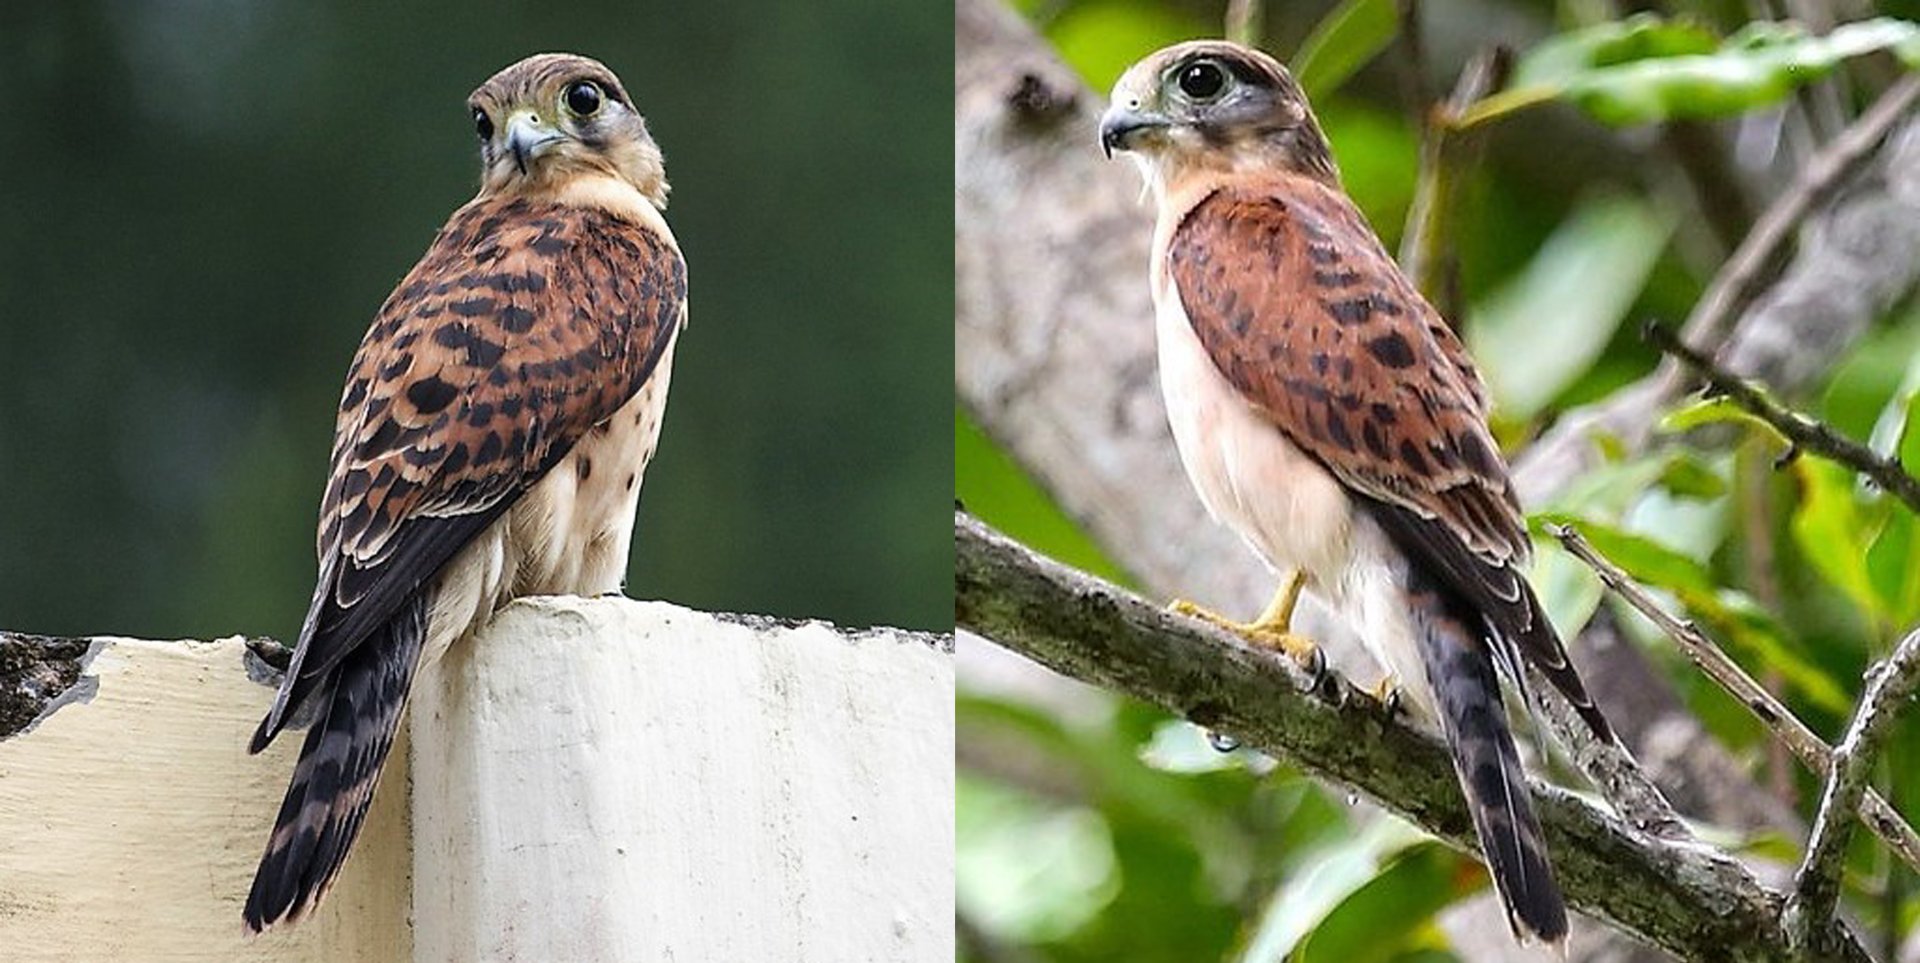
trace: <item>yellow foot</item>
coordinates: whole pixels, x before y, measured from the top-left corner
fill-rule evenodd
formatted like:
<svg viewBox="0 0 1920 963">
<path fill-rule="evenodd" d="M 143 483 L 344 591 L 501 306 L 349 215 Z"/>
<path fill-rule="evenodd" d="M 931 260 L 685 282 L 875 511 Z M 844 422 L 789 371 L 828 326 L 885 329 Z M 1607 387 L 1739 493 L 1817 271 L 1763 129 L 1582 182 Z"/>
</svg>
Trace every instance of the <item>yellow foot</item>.
<svg viewBox="0 0 1920 963">
<path fill-rule="evenodd" d="M 1317 645 L 1309 639 L 1289 632 L 1286 622 L 1262 620 L 1250 623 L 1239 622 L 1186 600 L 1176 600 L 1169 605 L 1170 612 L 1208 622 L 1242 637 L 1254 645 L 1283 653 L 1314 675 L 1317 680 L 1324 669 L 1324 658 Z"/>
</svg>

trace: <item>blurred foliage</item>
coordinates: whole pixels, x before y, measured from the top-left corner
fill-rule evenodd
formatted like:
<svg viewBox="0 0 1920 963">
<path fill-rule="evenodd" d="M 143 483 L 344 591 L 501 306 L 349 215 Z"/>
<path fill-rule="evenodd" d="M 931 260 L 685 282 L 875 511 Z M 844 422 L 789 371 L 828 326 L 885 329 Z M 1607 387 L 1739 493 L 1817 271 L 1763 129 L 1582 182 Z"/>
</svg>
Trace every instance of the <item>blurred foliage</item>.
<svg viewBox="0 0 1920 963">
<path fill-rule="evenodd" d="M 0 627 L 48 633 L 207 637 L 238 632 L 292 638 L 311 592 L 314 520 L 344 370 L 375 309 L 477 182 L 478 163 L 464 97 L 497 69 L 534 52 L 569 49 L 601 58 L 623 78 L 664 149 L 673 192 L 669 219 L 690 262 L 691 324 L 679 349 L 663 445 L 645 484 L 628 592 L 701 607 L 949 628 L 951 547 L 942 492 L 952 467 L 943 436 L 950 330 L 948 75 L 950 13 L 937 5 L 848 0 L 785 6 L 722 0 L 698 5 L 592 0 L 558 6 L 514 0 L 383 5 L 202 0 L 175 4 L 30 0 L 0 8 L 0 228 Z"/>
<path fill-rule="evenodd" d="M 1222 755 L 1191 725 L 1119 697 L 1076 691 L 1070 701 L 969 673 L 960 679 L 960 912 L 968 924 L 962 958 L 979 961 L 1456 960 L 1439 920 L 1449 906 L 1488 887 L 1479 865 L 1289 769 L 1241 749 Z M 1608 127 L 1673 117 L 1730 117 L 1779 134 L 1778 113 L 1808 83 L 1844 77 L 1831 91 L 1857 109 L 1915 53 L 1915 26 L 1899 19 L 1866 20 L 1818 39 L 1788 25 L 1745 23 L 1744 7 L 1683 5 L 1685 16 L 1605 18 L 1598 5 L 1570 0 L 1431 0 L 1423 5 L 1434 90 L 1445 91 L 1464 57 L 1485 43 L 1506 42 L 1520 52 L 1515 80 L 1475 109 L 1490 136 L 1451 246 L 1459 259 L 1464 331 L 1496 394 L 1495 433 L 1517 448 L 1565 409 L 1600 398 L 1650 370 L 1657 354 L 1636 336 L 1641 321 L 1682 321 L 1725 252 L 1675 190 L 1686 176 L 1643 127 L 1619 135 Z M 1665 672 L 1707 730 L 1807 815 L 1819 784 L 1798 768 L 1772 773 L 1766 730 L 1545 535 L 1546 523 L 1571 523 L 1678 614 L 1695 621 L 1817 731 L 1833 738 L 1847 722 L 1867 665 L 1920 619 L 1920 536 L 1912 513 L 1839 467 L 1804 454 L 1779 466 L 1785 440 L 1725 401 L 1686 400 L 1657 426 L 1676 444 L 1636 457 L 1603 440 L 1606 461 L 1535 512 L 1535 584 L 1560 631 L 1570 637 L 1604 608 Z M 1265 5 L 1265 44 L 1307 77 L 1349 190 L 1391 249 L 1397 244 L 1414 190 L 1420 133 L 1407 121 L 1396 3 L 1372 0 Z M 1792 402 L 1920 470 L 1920 311 L 1900 309 L 1880 322 L 1817 396 Z M 1225 5 L 1197 0 L 1025 0 L 1017 4 L 1097 91 L 1148 50 L 1220 31 Z M 1100 574 L 1125 573 L 1127 559 L 1109 558 L 964 413 L 956 419 L 956 490 L 971 510 L 1043 552 Z M 1849 863 L 1847 907 L 1880 949 L 1906 938 L 1920 910 L 1912 874 L 1863 841 Z M 1914 766 L 1920 726 L 1907 719 L 1880 786 L 1909 815 L 1920 801 Z M 1746 840 L 1710 827 L 1709 835 L 1754 857 L 1793 862 L 1799 850 L 1773 833 Z M 1773 185 L 1805 156 L 1783 148 Z M 1910 18 L 1913 6 L 1886 2 L 1876 13 Z"/>
<path fill-rule="evenodd" d="M 1890 50 L 1909 66 L 1920 65 L 1920 27 L 1902 20 L 1882 19 L 1845 24 L 1824 35 L 1813 35 L 1797 24 L 1761 22 L 1747 25 L 1722 42 L 1711 29 L 1687 20 L 1665 21 L 1648 14 L 1565 34 L 1534 47 L 1516 68 L 1512 88 L 1477 105 L 1459 122 L 1465 126 L 1498 118 L 1513 110 L 1551 100 L 1564 100 L 1607 124 L 1634 125 L 1669 119 L 1725 116 L 1772 106 L 1798 87 L 1827 76 L 1841 60 L 1880 50 Z"/>
</svg>

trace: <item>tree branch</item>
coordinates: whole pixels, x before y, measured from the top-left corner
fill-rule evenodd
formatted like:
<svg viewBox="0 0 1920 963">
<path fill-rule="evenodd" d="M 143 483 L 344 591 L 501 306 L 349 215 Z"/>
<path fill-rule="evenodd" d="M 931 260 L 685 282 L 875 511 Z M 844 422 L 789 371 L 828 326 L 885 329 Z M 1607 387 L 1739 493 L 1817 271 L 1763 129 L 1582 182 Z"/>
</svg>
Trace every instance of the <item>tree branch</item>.
<svg viewBox="0 0 1920 963">
<path fill-rule="evenodd" d="M 1905 503 L 1913 511 L 1920 515 L 1920 481 L 1906 471 L 1900 464 L 1843 435 L 1825 423 L 1789 409 L 1752 384 L 1719 368 L 1712 360 L 1680 340 L 1671 331 L 1651 323 L 1642 330 L 1646 339 L 1699 375 L 1716 393 L 1725 395 L 1739 406 L 1775 428 L 1799 450 L 1808 450 L 1853 469 Z"/>
<path fill-rule="evenodd" d="M 1846 848 L 1853 831 L 1853 816 L 1868 793 L 1868 777 L 1901 709 L 1920 685 L 1920 629 L 1909 633 L 1890 656 L 1870 671 L 1866 689 L 1844 736 L 1831 753 L 1831 767 L 1826 781 L 1810 840 L 1783 915 L 1792 948 L 1814 949 L 1820 935 L 1827 932 L 1837 904 Z"/>
<path fill-rule="evenodd" d="M 1810 769 L 1825 778 L 1831 775 L 1833 754 L 1828 745 L 1693 624 L 1673 617 L 1647 592 L 1601 554 L 1573 526 L 1553 525 L 1548 528 L 1568 552 L 1588 565 L 1609 588 L 1666 634 L 1698 668 L 1742 704 Z M 1920 837 L 1879 794 L 1867 790 L 1854 807 L 1869 826 L 1903 861 L 1920 871 Z"/>
<path fill-rule="evenodd" d="M 1788 190 L 1769 207 L 1716 276 L 1707 291 L 1695 305 L 1682 329 L 1682 335 L 1694 343 L 1716 344 L 1724 339 L 1727 328 L 1747 310 L 1777 275 L 1783 255 L 1795 233 L 1814 210 L 1833 197 L 1836 191 L 1875 154 L 1875 150 L 1920 96 L 1920 75 L 1908 75 L 1887 91 L 1841 135 L 1811 159 Z"/>
<path fill-rule="evenodd" d="M 1457 846 L 1468 848 L 1474 835 L 1448 754 L 1434 738 L 1381 711 L 1379 705 L 1330 672 L 1317 687 L 1296 665 L 1196 621 L 1177 618 L 1116 587 L 1037 556 L 964 513 L 956 513 L 956 620 L 961 627 L 984 634 L 1060 673 L 1135 696 L 1287 759 L 1322 778 L 1349 786 Z M 1531 785 L 1562 888 L 1575 908 L 1606 919 L 1688 960 L 1790 961 L 1776 911 L 1779 897 L 1758 885 L 1738 863 L 1706 847 L 1676 845 L 1645 836 L 1570 793 L 1535 782 Z M 1870 959 L 1839 923 L 1828 923 L 1834 961 Z"/>
<path fill-rule="evenodd" d="M 1713 353 L 1726 341 L 1803 341 L 1805 332 L 1771 333 L 1743 332 L 1733 326 L 1768 319 L 1769 315 L 1748 311 L 1775 280 L 1794 236 L 1811 213 L 1832 200 L 1839 189 L 1873 157 L 1878 146 L 1920 97 L 1920 75 L 1907 75 L 1881 96 L 1867 112 L 1807 164 L 1791 187 L 1768 208 L 1714 278 L 1681 327 L 1680 337 Z M 1591 439 L 1602 432 L 1619 438 L 1630 454 L 1646 448 L 1655 414 L 1681 393 L 1685 384 L 1676 364 L 1664 362 L 1654 373 L 1614 393 L 1606 401 L 1567 413 L 1516 462 L 1516 477 L 1523 500 L 1534 503 L 1547 500 L 1590 467 L 1596 454 Z M 1911 266 L 1900 264 L 1881 268 L 1899 271 L 1903 288 L 1911 285 Z M 1775 327 L 1801 319 L 1796 314 L 1770 318 Z M 1837 358 L 1838 350 L 1821 356 L 1828 366 Z M 1826 317 L 1826 323 L 1843 323 L 1845 318 Z M 1812 372 L 1825 370 L 1826 365 L 1815 363 Z M 1857 287 L 1865 282 L 1855 278 L 1848 283 Z"/>
</svg>

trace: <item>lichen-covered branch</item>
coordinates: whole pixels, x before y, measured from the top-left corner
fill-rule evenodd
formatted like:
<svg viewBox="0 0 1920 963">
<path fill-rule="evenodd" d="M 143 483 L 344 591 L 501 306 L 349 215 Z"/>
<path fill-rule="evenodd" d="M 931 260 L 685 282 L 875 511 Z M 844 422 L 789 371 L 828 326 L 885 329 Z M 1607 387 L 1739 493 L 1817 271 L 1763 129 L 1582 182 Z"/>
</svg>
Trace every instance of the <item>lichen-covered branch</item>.
<svg viewBox="0 0 1920 963">
<path fill-rule="evenodd" d="M 961 627 L 995 640 L 1062 674 L 1138 697 L 1295 763 L 1316 776 L 1348 786 L 1458 846 L 1471 846 L 1473 832 L 1447 752 L 1433 737 L 1411 727 L 1331 673 L 1315 683 L 1290 660 L 1259 650 L 1201 623 L 1175 617 L 1114 586 L 1041 558 L 964 513 L 956 513 L 956 619 Z M 1736 861 L 1706 847 L 1677 845 L 1642 834 L 1571 793 L 1534 783 L 1535 799 L 1562 886 L 1571 904 L 1691 961 L 1784 961 L 1793 959 L 1778 920 L 1779 897 L 1757 884 Z M 1833 949 L 1826 959 L 1865 961 L 1869 956 L 1838 923 L 1829 923 Z"/>
<path fill-rule="evenodd" d="M 1831 753 L 1831 764 L 1807 849 L 1784 914 L 1791 946 L 1815 950 L 1818 939 L 1827 932 L 1837 904 L 1846 848 L 1852 836 L 1855 812 L 1866 797 L 1872 767 L 1891 732 L 1898 715 L 1920 685 L 1920 629 L 1908 634 L 1889 657 L 1870 670 L 1866 689 L 1843 738 Z"/>
</svg>

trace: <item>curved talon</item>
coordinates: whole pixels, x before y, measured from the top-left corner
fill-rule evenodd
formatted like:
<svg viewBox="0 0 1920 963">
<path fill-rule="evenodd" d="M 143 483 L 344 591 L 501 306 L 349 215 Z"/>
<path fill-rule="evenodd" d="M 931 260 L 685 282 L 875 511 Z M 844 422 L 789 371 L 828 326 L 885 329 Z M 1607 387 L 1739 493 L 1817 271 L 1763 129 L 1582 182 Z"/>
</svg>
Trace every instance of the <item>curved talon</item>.
<svg viewBox="0 0 1920 963">
<path fill-rule="evenodd" d="M 1382 678 L 1369 690 L 1374 698 L 1382 707 L 1388 718 L 1392 718 L 1400 713 L 1403 708 L 1401 688 L 1396 677 L 1390 673 Z"/>
<path fill-rule="evenodd" d="M 1304 639 L 1299 639 L 1309 647 L 1303 666 L 1310 676 L 1313 689 L 1319 689 L 1326 683 L 1330 670 L 1324 653 L 1320 647 Z"/>
</svg>

